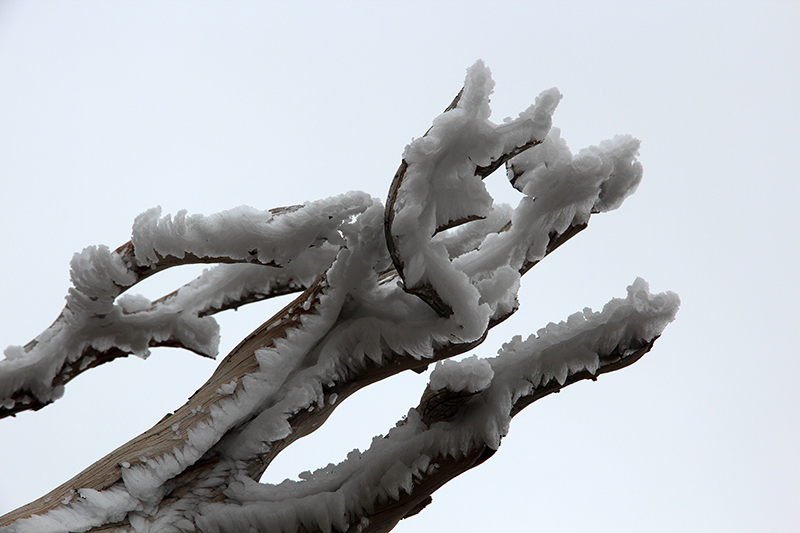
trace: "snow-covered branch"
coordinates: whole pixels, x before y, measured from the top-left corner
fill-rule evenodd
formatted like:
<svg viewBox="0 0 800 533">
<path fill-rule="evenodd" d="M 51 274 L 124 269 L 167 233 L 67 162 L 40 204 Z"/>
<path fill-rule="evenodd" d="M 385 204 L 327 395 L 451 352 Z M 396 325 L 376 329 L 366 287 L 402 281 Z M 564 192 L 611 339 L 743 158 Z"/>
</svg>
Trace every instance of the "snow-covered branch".
<svg viewBox="0 0 800 533">
<path fill-rule="evenodd" d="M 217 312 L 280 295 L 303 290 L 330 265 L 343 241 L 338 229 L 374 201 L 364 193 L 349 194 L 300 206 L 263 211 L 242 207 L 208 217 L 179 213 L 174 217 L 160 217 L 159 207 L 138 216 L 134 223 L 131 241 L 113 251 L 104 246 L 92 246 L 75 255 L 71 263 L 72 283 L 64 310 L 51 326 L 27 345 L 8 347 L 0 364 L 0 418 L 28 410 L 41 408 L 62 396 L 64 385 L 79 374 L 99 365 L 130 354 L 147 357 L 152 346 L 181 347 L 207 357 L 216 357 L 219 337 L 216 321 L 208 316 Z M 173 293 L 153 302 L 141 296 L 122 294 L 141 281 L 170 267 L 198 263 L 226 263 L 206 272 L 196 280 Z"/>
<path fill-rule="evenodd" d="M 430 495 L 443 484 L 491 456 L 508 430 L 510 419 L 529 404 L 564 387 L 632 364 L 651 348 L 656 338 L 677 312 L 678 298 L 672 292 L 652 296 L 641 278 L 628 288 L 628 298 L 610 301 L 602 312 L 583 311 L 558 324 L 552 324 L 524 342 L 518 338 L 504 346 L 497 357 L 489 360 L 474 357 L 437 364 L 419 406 L 385 436 L 377 436 L 366 452 L 353 451 L 343 463 L 301 475 L 301 482 L 287 480 L 279 485 L 259 484 L 243 476 L 227 490 L 228 501 L 200 506 L 197 521 L 201 531 L 221 532 L 256 531 L 292 531 L 301 524 L 304 531 L 386 531 L 406 515 L 417 512 L 430 502 Z"/>
<path fill-rule="evenodd" d="M 630 137 L 619 137 L 583 151 L 574 158 L 556 130 L 551 131 L 552 116 L 562 96 L 555 88 L 542 92 L 531 107 L 519 114 L 519 118 L 497 125 L 489 121 L 489 100 L 494 84 L 487 68 L 480 61 L 470 69 L 463 90 L 448 110 L 435 120 L 430 130 L 407 147 L 391 188 L 385 214 L 387 245 L 395 267 L 402 277 L 407 291 L 421 298 L 442 317 L 452 317 L 461 327 L 460 337 L 467 341 L 481 336 L 490 320 L 502 319 L 516 304 L 509 299 L 515 297 L 519 276 L 558 245 L 585 227 L 591 214 L 614 209 L 637 188 L 643 172 L 635 158 L 640 142 Z M 495 206 L 482 181 L 487 171 L 496 168 L 504 161 L 508 164 L 509 180 L 525 195 L 500 232 L 488 233 L 477 247 L 456 258 L 434 236 L 442 230 L 493 215 Z M 529 150 L 541 144 L 540 150 Z"/>
<path fill-rule="evenodd" d="M 572 155 L 550 121 L 561 95 L 554 89 L 543 92 L 534 105 L 500 126 L 489 121 L 489 96 L 495 83 L 481 61 L 469 69 L 464 88 L 426 134 L 408 145 L 385 206 L 361 192 L 268 214 L 242 208 L 213 217 L 161 217 L 157 210 L 137 218 L 131 243 L 115 252 L 94 248 L 73 260 L 73 290 L 60 320 L 25 350 L 14 348 L 0 366 L 0 389 L 16 406 L 16 390 L 50 402 L 59 368 L 88 367 L 103 349 L 143 353 L 155 342 L 171 342 L 207 355 L 215 351 L 216 326 L 210 314 L 274 294 L 304 290 L 293 302 L 241 342 L 184 406 L 43 498 L 0 519 L 0 531 L 127 530 L 230 531 L 387 531 L 399 520 L 422 509 L 439 486 L 489 457 L 507 432 L 511 418 L 532 401 L 572 383 L 629 365 L 646 352 L 678 310 L 675 294 L 651 295 L 642 279 L 630 286 L 627 298 L 612 301 L 598 314 L 586 309 L 524 341 L 515 337 L 492 359 L 446 360 L 482 344 L 491 328 L 517 311 L 521 275 L 586 226 L 591 214 L 615 209 L 642 179 L 635 138 L 618 137 Z M 398 426 L 340 464 L 276 486 L 257 483 L 279 451 L 319 427 L 342 401 L 359 389 L 408 369 L 419 371 L 439 361 L 420 403 Z M 120 294 L 139 280 L 180 261 L 242 263 L 218 266 L 188 285 L 155 302 Z M 505 163 L 510 183 L 523 194 L 517 208 L 495 204 L 481 180 Z"/>
</svg>

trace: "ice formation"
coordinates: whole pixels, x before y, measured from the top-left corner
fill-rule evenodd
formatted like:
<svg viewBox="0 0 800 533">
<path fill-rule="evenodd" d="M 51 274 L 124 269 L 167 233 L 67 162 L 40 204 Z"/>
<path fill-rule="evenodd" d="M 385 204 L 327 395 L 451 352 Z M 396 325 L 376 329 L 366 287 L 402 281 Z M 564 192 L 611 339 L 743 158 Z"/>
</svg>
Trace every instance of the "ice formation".
<svg viewBox="0 0 800 533">
<path fill-rule="evenodd" d="M 497 357 L 488 360 L 471 357 L 458 362 L 442 362 L 431 375 L 429 387 L 436 389 L 450 384 L 479 393 L 471 398 L 454 420 L 426 426 L 415 409 L 384 437 L 376 437 L 368 451 L 352 451 L 342 463 L 301 475 L 301 481 L 287 480 L 278 485 L 262 484 L 241 476 L 226 493 L 233 503 L 202 505 L 198 522 L 203 531 L 242 531 L 251 528 L 264 531 L 292 531 L 295 524 L 302 524 L 310 529 L 332 527 L 345 531 L 354 518 L 372 512 L 377 502 L 398 499 L 402 493 L 412 494 L 415 482 L 436 473 L 439 463 L 450 457 L 462 457 L 481 444 L 496 449 L 508 429 L 514 406 L 535 389 L 554 381 L 563 386 L 568 377 L 584 370 L 594 376 L 601 368 L 603 358 L 616 351 L 619 355 L 635 351 L 641 342 L 652 342 L 675 316 L 680 301 L 674 293 L 651 294 L 644 280 L 638 279 L 628 288 L 628 298 L 611 300 L 601 312 L 593 313 L 589 310 L 572 315 L 567 321 L 551 325 L 524 341 L 517 337 L 501 349 Z"/>
<path fill-rule="evenodd" d="M 438 362 L 421 404 L 384 437 L 376 437 L 368 451 L 353 451 L 343 462 L 277 485 L 258 484 L 257 477 L 281 449 L 309 431 L 355 389 L 407 368 L 416 368 L 465 352 L 483 341 L 489 328 L 516 312 L 520 275 L 586 223 L 592 214 L 617 208 L 637 187 L 642 174 L 636 139 L 620 136 L 573 155 L 550 122 L 561 93 L 551 88 L 517 118 L 498 125 L 490 121 L 489 97 L 494 85 L 488 69 L 480 61 L 468 70 L 464 88 L 454 105 L 436 119 L 426 135 L 410 143 L 386 205 L 359 191 L 270 213 L 243 207 L 213 216 L 162 216 L 157 208 L 137 217 L 130 246 L 114 251 L 96 246 L 76 255 L 72 265 L 73 284 L 65 311 L 55 324 L 26 348 L 11 347 L 0 365 L 0 406 L 11 409 L 22 393 L 49 402 L 60 392 L 52 380 L 64 366 L 81 363 L 81 357 L 114 349 L 146 356 L 149 346 L 168 340 L 208 356 L 216 352 L 217 326 L 210 314 L 281 292 L 307 291 L 233 352 L 189 402 L 138 439 L 114 452 L 114 462 L 93 467 L 92 477 L 104 483 L 85 487 L 82 473 L 38 513 L 0 528 L 1 532 L 77 531 L 124 520 L 135 531 L 295 531 L 299 525 L 321 531 L 380 528 L 374 514 L 384 504 L 410 496 L 426 480 L 443 474 L 452 477 L 474 464 L 478 454 L 497 448 L 513 416 L 537 396 L 630 363 L 647 350 L 678 311 L 678 297 L 672 293 L 653 295 L 639 278 L 628 289 L 628 297 L 610 301 L 601 312 L 582 311 L 527 338 L 515 337 L 493 358 Z M 237 263 L 217 266 L 174 293 L 156 301 L 121 294 L 146 275 L 182 261 Z M 517 208 L 494 204 L 481 179 L 505 162 L 510 183 L 523 194 Z M 186 483 L 179 499 L 164 499 L 180 478 Z M 447 410 L 427 409 L 439 401 Z"/>
<path fill-rule="evenodd" d="M 208 217 L 201 215 L 188 216 L 184 210 L 174 216 L 160 217 L 160 208 L 154 208 L 140 215 L 134 222 L 132 240 L 137 261 L 140 265 L 155 265 L 166 255 L 181 258 L 187 253 L 200 257 L 214 257 L 243 260 L 256 260 L 262 264 L 287 265 L 307 251 L 326 243 L 343 244 L 339 227 L 372 204 L 372 197 L 360 191 L 352 191 L 337 197 L 308 203 L 278 215 L 244 206 Z"/>
<path fill-rule="evenodd" d="M 430 389 L 435 390 L 447 389 L 454 392 L 466 391 L 472 393 L 482 391 L 491 383 L 494 373 L 490 364 L 484 359 L 480 359 L 475 355 L 458 361 L 448 360 L 438 362 L 430 377 Z"/>
<path fill-rule="evenodd" d="M 460 327 L 458 340 L 469 341 L 481 336 L 496 309 L 485 299 L 481 299 L 481 286 L 471 282 L 471 276 L 455 266 L 444 243 L 431 239 L 437 232 L 465 220 L 488 217 L 492 211 L 493 202 L 477 170 L 491 165 L 519 148 L 542 142 L 551 126 L 553 113 L 561 97 L 556 88 L 545 91 L 536 99 L 536 103 L 515 119 L 498 126 L 490 121 L 489 97 L 494 85 L 488 69 L 479 61 L 468 72 L 463 91 L 455 107 L 437 118 L 426 135 L 413 141 L 405 150 L 403 157 L 407 167 L 402 178 L 402 184 L 390 212 L 392 218 L 389 232 L 398 256 L 402 257 L 402 264 L 396 264 L 410 290 L 432 285 L 444 308 L 453 314 Z M 507 269 L 497 268 L 481 272 L 484 277 L 501 277 L 493 284 L 502 283 L 505 289 L 514 288 L 516 281 Z"/>
<path fill-rule="evenodd" d="M 307 286 L 330 265 L 343 241 L 339 229 L 374 202 L 367 194 L 352 192 L 341 196 L 309 203 L 276 214 L 244 207 L 209 217 L 179 215 L 159 218 L 160 208 L 151 209 L 135 220 L 132 238 L 133 257 L 128 257 L 123 249 L 112 251 L 104 246 L 91 246 L 76 254 L 71 263 L 72 283 L 63 312 L 53 325 L 26 347 L 12 346 L 5 350 L 6 359 L 0 360 L 0 407 L 11 410 L 17 402 L 47 404 L 63 394 L 63 386 L 52 384 L 58 375 L 64 382 L 110 350 L 147 357 L 151 347 L 168 341 L 209 357 L 217 355 L 218 325 L 208 314 L 277 293 L 294 292 Z M 161 301 L 151 302 L 142 297 L 122 293 L 143 278 L 149 269 L 157 271 L 160 262 L 172 263 L 190 253 L 204 263 L 211 257 L 221 262 L 244 263 L 220 265 Z"/>
</svg>

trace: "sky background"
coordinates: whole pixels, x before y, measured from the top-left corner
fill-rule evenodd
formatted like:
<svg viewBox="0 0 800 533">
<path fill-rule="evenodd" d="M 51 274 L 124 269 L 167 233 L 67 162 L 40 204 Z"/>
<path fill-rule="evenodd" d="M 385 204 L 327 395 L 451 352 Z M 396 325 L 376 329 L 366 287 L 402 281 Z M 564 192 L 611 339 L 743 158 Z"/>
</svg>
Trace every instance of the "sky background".
<svg viewBox="0 0 800 533">
<path fill-rule="evenodd" d="M 524 276 L 520 310 L 473 352 L 488 358 L 514 334 L 526 335 L 587 306 L 597 310 L 642 275 L 656 292 L 672 289 L 682 297 L 682 309 L 649 354 L 630 368 L 570 387 L 532 405 L 516 417 L 497 455 L 434 493 L 432 505 L 394 531 L 794 532 L 800 530 L 800 395 L 798 391 L 800 224 L 800 98 L 800 2 L 275 2 L 0 2 L 0 345 L 25 344 L 56 319 L 68 288 L 70 256 L 90 244 L 117 246 L 128 240 L 133 217 L 151 207 L 208 214 L 245 204 L 264 210 L 360 189 L 384 200 L 405 144 L 422 134 L 460 89 L 466 70 L 478 57 L 486 61 L 496 82 L 492 119 L 497 122 L 526 108 L 542 90 L 556 85 L 564 95 L 553 121 L 574 151 L 624 132 L 642 139 L 643 183 L 618 211 L 594 216 L 588 228 Z M 129 357 L 86 373 L 68 385 L 63 399 L 38 412 L 0 421 L 0 515 L 37 498 L 177 409 L 211 374 L 217 362 L 172 349 L 156 349 L 148 360 Z M 262 480 L 276 482 L 337 461 L 393 426 L 419 399 L 428 377 L 408 373 L 373 386 L 348 399 L 320 430 L 284 451 Z M 221 357 L 289 300 L 285 298 L 217 316 L 222 328 Z M 201 270 L 182 266 L 132 289 L 154 299 L 192 279 Z M 516 203 L 518 196 L 498 172 L 487 181 L 496 199 Z"/>
</svg>

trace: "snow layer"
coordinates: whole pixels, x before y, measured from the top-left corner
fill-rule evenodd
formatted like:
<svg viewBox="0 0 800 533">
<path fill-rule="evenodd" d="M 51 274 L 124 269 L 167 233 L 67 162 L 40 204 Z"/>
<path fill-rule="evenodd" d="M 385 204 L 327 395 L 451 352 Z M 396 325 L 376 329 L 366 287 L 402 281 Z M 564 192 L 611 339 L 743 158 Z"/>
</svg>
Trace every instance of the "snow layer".
<svg viewBox="0 0 800 533">
<path fill-rule="evenodd" d="M 307 203 L 298 209 L 282 213 L 278 216 L 268 211 L 260 211 L 247 206 L 243 206 L 210 216 L 196 215 L 187 216 L 185 209 L 174 216 L 168 215 L 160 217 L 161 208 L 154 208 L 141 215 L 134 221 L 132 239 L 137 261 L 143 265 L 153 265 L 159 261 L 159 257 L 170 256 L 181 258 L 187 253 L 202 257 L 225 257 L 244 260 L 256 259 L 263 264 L 274 263 L 278 265 L 287 264 L 307 249 L 328 242 L 335 244 L 344 244 L 338 228 L 372 204 L 372 198 L 364 192 L 352 191 L 337 197 Z"/>
<path fill-rule="evenodd" d="M 486 395 L 485 407 L 495 412 L 493 416 L 485 415 L 486 425 L 475 430 L 482 434 L 484 442 L 492 448 L 499 446 L 500 439 L 507 433 L 510 418 L 507 414 L 508 408 L 537 387 L 554 381 L 563 386 L 568 376 L 586 370 L 595 375 L 600 365 L 600 356 L 609 354 L 628 355 L 644 344 L 658 337 L 664 329 L 676 316 L 680 303 L 678 295 L 672 292 L 651 294 L 647 283 L 638 277 L 627 289 L 627 297 L 610 300 L 599 313 L 588 308 L 572 315 L 564 322 L 550 324 L 525 340 L 518 336 L 502 347 L 497 356 L 488 361 L 496 374 Z"/>
<path fill-rule="evenodd" d="M 0 529 L 4 533 L 65 533 L 86 531 L 92 528 L 123 520 L 129 512 L 142 507 L 140 503 L 118 485 L 102 491 L 98 491 L 90 489 L 81 489 L 78 497 L 68 505 L 61 506 L 43 515 L 34 515 L 29 518 L 19 520 L 10 525 Z"/>
<path fill-rule="evenodd" d="M 477 392 L 483 390 L 491 383 L 494 373 L 490 364 L 484 359 L 480 359 L 476 355 L 458 361 L 448 360 L 437 362 L 436 366 L 430 376 L 430 386 L 431 390 L 447 389 L 454 392 Z"/>
<path fill-rule="evenodd" d="M 551 234 L 563 234 L 570 226 L 586 224 L 591 214 L 615 209 L 621 205 L 625 198 L 635 191 L 642 178 L 642 166 L 636 159 L 640 142 L 629 136 L 619 136 L 583 150 L 575 157 L 571 153 L 557 128 L 553 128 L 542 143 L 513 158 L 508 165 L 510 180 L 525 195 L 513 213 L 509 230 L 488 235 L 478 249 L 461 256 L 454 261 L 456 267 L 472 278 L 481 278 L 503 266 L 509 266 L 518 270 L 528 263 L 535 262 L 544 257 Z"/>
<path fill-rule="evenodd" d="M 489 121 L 489 98 L 494 85 L 488 69 L 479 61 L 468 70 L 463 92 L 456 107 L 438 117 L 424 137 L 414 140 L 403 153 L 407 167 L 394 202 L 391 231 L 406 287 L 411 291 L 429 288 L 453 313 L 452 320 L 460 326 L 454 340 L 469 342 L 482 335 L 490 318 L 505 316 L 515 308 L 520 271 L 545 256 L 551 237 L 586 223 L 591 214 L 617 208 L 637 188 L 642 176 L 642 167 L 636 160 L 640 141 L 628 136 L 619 136 L 583 150 L 573 157 L 557 129 L 551 129 L 551 117 L 562 95 L 555 88 L 543 92 L 528 110 L 498 126 Z M 494 206 L 477 170 L 518 152 L 520 147 L 533 146 L 510 159 L 507 165 L 511 183 L 525 195 L 512 213 L 506 206 Z M 468 223 L 457 231 L 436 235 L 442 228 L 477 217 L 484 221 Z"/>
</svg>

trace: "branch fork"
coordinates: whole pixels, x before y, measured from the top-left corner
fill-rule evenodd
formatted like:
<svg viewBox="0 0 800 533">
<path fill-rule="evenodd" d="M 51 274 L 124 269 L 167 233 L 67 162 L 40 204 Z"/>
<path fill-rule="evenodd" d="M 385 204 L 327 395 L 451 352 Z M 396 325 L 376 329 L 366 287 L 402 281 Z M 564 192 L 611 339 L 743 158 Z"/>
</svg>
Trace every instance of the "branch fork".
<svg viewBox="0 0 800 533">
<path fill-rule="evenodd" d="M 0 416 L 42 407 L 55 400 L 64 384 L 81 372 L 130 353 L 146 354 L 150 346 L 170 345 L 214 356 L 217 331 L 212 314 L 281 294 L 301 292 L 295 300 L 241 342 L 185 405 L 44 497 L 0 518 L 0 533 L 42 530 L 119 531 L 162 529 L 181 531 L 388 531 L 402 518 L 414 515 L 431 502 L 431 494 L 448 481 L 494 454 L 514 415 L 530 403 L 575 382 L 628 366 L 647 352 L 678 310 L 678 297 L 670 292 L 653 296 L 644 280 L 635 280 L 624 299 L 613 300 L 600 312 L 583 311 L 526 339 L 514 338 L 492 359 L 449 360 L 483 343 L 490 329 L 516 312 L 520 276 L 585 227 L 592 214 L 615 209 L 638 185 L 641 175 L 635 138 L 618 137 L 572 155 L 551 120 L 561 96 L 555 88 L 545 91 L 519 117 L 499 125 L 490 122 L 489 98 L 494 86 L 489 70 L 480 61 L 468 70 L 464 88 L 424 136 L 408 144 L 385 205 L 361 192 L 266 212 L 243 207 L 211 217 L 178 215 L 162 217 L 156 208 L 135 221 L 132 240 L 113 252 L 101 247 L 87 249 L 73 260 L 73 283 L 66 308 L 51 327 L 27 346 L 9 349 L 0 364 Z M 420 404 L 365 452 L 355 451 L 343 462 L 277 485 L 257 483 L 279 451 L 319 427 L 342 401 L 363 387 L 406 370 L 421 371 L 436 362 Z M 155 302 L 122 294 L 145 278 L 172 266 L 193 263 L 223 263 Z M 481 181 L 502 166 L 521 197 L 518 207 L 495 204 Z"/>
</svg>

